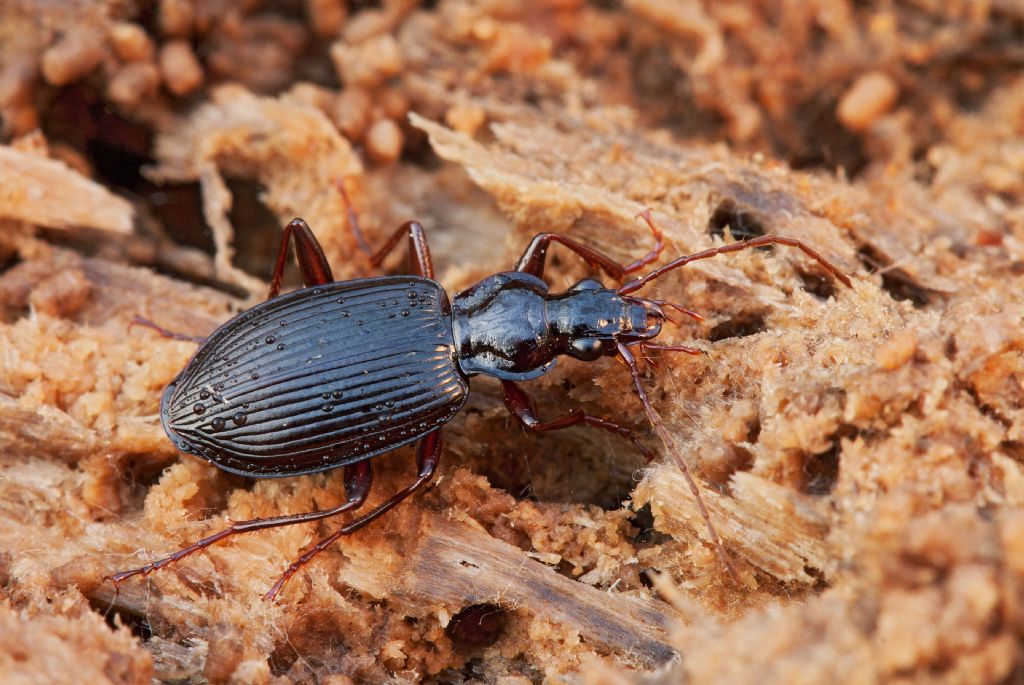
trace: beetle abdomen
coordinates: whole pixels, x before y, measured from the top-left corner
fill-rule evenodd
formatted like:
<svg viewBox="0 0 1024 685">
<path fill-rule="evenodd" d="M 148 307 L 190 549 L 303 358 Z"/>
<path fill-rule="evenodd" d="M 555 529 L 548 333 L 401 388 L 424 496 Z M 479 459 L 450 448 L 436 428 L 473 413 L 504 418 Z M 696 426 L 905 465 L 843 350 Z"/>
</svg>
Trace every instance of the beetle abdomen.
<svg viewBox="0 0 1024 685">
<path fill-rule="evenodd" d="M 403 276 L 340 282 L 304 289 L 267 301 L 235 317 L 212 334 L 164 395 L 161 411 L 165 429 L 181 450 L 196 453 L 226 470 L 249 476 L 285 476 L 323 470 L 365 459 L 414 440 L 448 421 L 464 404 L 469 385 L 456 363 L 449 301 L 440 285 L 426 278 Z"/>
</svg>

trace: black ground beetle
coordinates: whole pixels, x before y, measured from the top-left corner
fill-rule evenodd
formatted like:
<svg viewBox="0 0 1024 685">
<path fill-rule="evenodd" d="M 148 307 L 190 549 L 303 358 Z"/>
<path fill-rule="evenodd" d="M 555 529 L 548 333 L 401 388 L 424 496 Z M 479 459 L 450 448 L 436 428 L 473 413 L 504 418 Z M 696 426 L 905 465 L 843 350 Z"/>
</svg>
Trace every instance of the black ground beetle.
<svg viewBox="0 0 1024 685">
<path fill-rule="evenodd" d="M 518 382 L 540 377 L 563 355 L 586 361 L 619 354 L 627 365 L 650 421 L 686 477 L 723 564 L 734 580 L 735 574 L 682 457 L 645 394 L 633 352 L 654 349 L 699 353 L 695 348 L 650 342 L 660 334 L 669 309 L 700 319 L 699 314 L 670 302 L 630 296 L 651 281 L 692 261 L 749 248 L 774 244 L 799 248 L 849 287 L 852 281 L 808 245 L 794 239 L 770 234 L 680 257 L 614 290 L 589 277 L 558 294 L 542 280 L 548 248 L 558 242 L 618 282 L 657 260 L 664 242 L 648 211 L 643 213 L 656 244 L 642 259 L 624 265 L 564 235 L 542 232 L 532 240 L 513 271 L 498 273 L 451 297 L 435 279 L 424 229 L 415 220 L 403 224 L 370 260 L 375 267 L 406 237 L 420 276 L 383 276 L 335 283 L 322 249 L 304 220 L 295 219 L 283 230 L 268 300 L 236 316 L 211 334 L 163 394 L 160 413 L 164 429 L 181 451 L 198 455 L 228 472 L 255 478 L 294 476 L 345 467 L 346 502 L 326 510 L 240 522 L 151 564 L 109 577 L 116 585 L 134 575 L 145 575 L 234 534 L 328 518 L 363 505 L 371 484 L 371 458 L 417 440 L 418 478 L 375 508 L 338 528 L 292 563 L 265 596 L 271 599 L 304 564 L 340 537 L 359 530 L 425 485 L 435 473 L 442 449 L 442 427 L 465 405 L 471 375 L 484 374 L 501 379 L 506 407 L 529 431 L 544 432 L 584 423 L 631 440 L 649 460 L 652 455 L 631 429 L 576 409 L 560 417 L 541 422 Z M 290 240 L 294 245 L 306 288 L 278 296 Z M 361 246 L 366 246 L 350 211 L 350 222 Z"/>
</svg>

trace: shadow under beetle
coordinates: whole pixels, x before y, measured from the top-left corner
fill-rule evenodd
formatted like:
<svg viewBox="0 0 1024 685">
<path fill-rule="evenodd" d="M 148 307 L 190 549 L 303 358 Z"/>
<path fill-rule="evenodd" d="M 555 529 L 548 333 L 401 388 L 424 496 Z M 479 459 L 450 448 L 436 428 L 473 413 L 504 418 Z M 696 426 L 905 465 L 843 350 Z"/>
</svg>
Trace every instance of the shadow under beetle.
<svg viewBox="0 0 1024 685">
<path fill-rule="evenodd" d="M 770 234 L 680 257 L 614 290 L 589 277 L 560 293 L 551 293 L 542 278 L 549 246 L 558 242 L 619 283 L 656 260 L 664 248 L 662 236 L 647 211 L 641 214 L 654 234 L 655 246 L 640 259 L 625 265 L 566 236 L 544 232 L 533 238 L 513 271 L 495 274 L 451 297 L 435 279 L 424 229 L 415 221 L 404 223 L 378 252 L 370 254 L 350 210 L 350 224 L 375 267 L 406 237 L 420 276 L 383 276 L 335 283 L 323 251 L 305 221 L 296 218 L 285 228 L 277 255 L 268 300 L 236 316 L 211 334 L 163 394 L 160 414 L 165 431 L 181 451 L 195 454 L 232 473 L 255 478 L 294 476 L 344 467 L 345 502 L 326 510 L 240 522 L 157 561 L 110 577 L 115 585 L 134 575 L 145 575 L 234 534 L 324 519 L 363 505 L 372 481 L 371 458 L 417 440 L 418 478 L 373 509 L 344 524 L 292 562 L 265 596 L 270 600 L 305 563 L 342 536 L 358 531 L 425 485 L 434 476 L 442 449 L 442 427 L 465 405 L 471 375 L 486 374 L 501 380 L 506 408 L 529 430 L 542 433 L 583 423 L 628 438 L 649 460 L 653 455 L 630 429 L 578 409 L 542 422 L 518 382 L 540 377 L 563 355 L 586 361 L 617 355 L 626 363 L 649 419 L 684 474 L 725 570 L 739 582 L 686 464 L 644 392 L 633 352 L 654 349 L 700 353 L 686 346 L 654 344 L 671 309 L 700 320 L 700 315 L 673 303 L 630 295 L 655 279 L 692 261 L 764 245 L 796 246 L 849 287 L 851 280 L 809 246 L 795 239 Z M 293 244 L 306 288 L 278 296 L 290 240 Z"/>
</svg>

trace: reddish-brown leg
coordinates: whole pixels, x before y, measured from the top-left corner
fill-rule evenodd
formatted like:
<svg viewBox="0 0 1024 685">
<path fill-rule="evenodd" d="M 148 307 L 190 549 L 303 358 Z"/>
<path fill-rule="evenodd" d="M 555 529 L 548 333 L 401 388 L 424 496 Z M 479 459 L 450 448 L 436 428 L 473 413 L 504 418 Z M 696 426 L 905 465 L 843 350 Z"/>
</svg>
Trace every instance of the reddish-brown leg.
<svg viewBox="0 0 1024 685">
<path fill-rule="evenodd" d="M 345 182 L 343 178 L 339 178 L 335 180 L 335 186 L 342 197 L 345 205 L 348 219 L 348 225 L 361 251 L 365 253 L 368 257 L 372 255 L 372 251 L 365 239 L 358 219 L 358 215 L 345 187 Z"/>
<path fill-rule="evenodd" d="M 280 293 L 281 283 L 287 257 L 289 240 L 294 239 L 296 255 L 305 286 L 330 284 L 334 280 L 330 266 L 318 241 L 304 220 L 296 217 L 284 228 L 276 259 L 268 299 L 276 297 Z"/>
<path fill-rule="evenodd" d="M 634 272 L 655 261 L 664 248 L 663 237 L 653 222 L 649 209 L 639 214 L 647 223 L 655 238 L 655 246 L 641 258 L 629 264 L 620 264 L 611 258 L 564 235 L 555 233 L 541 233 L 535 236 L 524 252 L 515 268 L 516 271 L 528 273 L 539 278 L 543 276 L 547 252 L 552 242 L 559 243 L 572 250 L 593 268 L 602 270 L 614 280 L 621 281 L 627 275 Z"/>
<path fill-rule="evenodd" d="M 390 252 L 394 250 L 404 236 L 408 235 L 409 243 L 410 259 L 415 265 L 421 275 L 427 278 L 434 279 L 434 273 L 425 231 L 421 224 L 415 221 L 410 221 L 403 223 L 376 253 L 370 248 L 361 229 L 357 214 L 346 190 L 343 179 L 338 179 L 335 184 L 345 203 L 347 209 L 349 226 L 361 250 L 367 255 L 372 267 L 379 267 Z"/>
<path fill-rule="evenodd" d="M 108 577 L 116 586 L 128 578 L 138 575 L 145 576 L 185 557 L 208 547 L 233 535 L 283 526 L 320 520 L 357 508 L 364 502 L 372 482 L 372 471 L 369 459 L 345 467 L 344 483 L 347 501 L 333 508 L 311 512 L 236 522 L 224 529 L 170 555 L 139 568 L 117 573 Z"/>
<path fill-rule="evenodd" d="M 808 245 L 797 239 L 774 235 L 765 235 L 753 239 L 721 246 L 678 258 L 621 287 L 617 292 L 624 295 L 632 293 L 668 272 L 695 261 L 710 258 L 722 254 L 768 245 L 780 245 L 798 248 L 820 264 L 836 278 L 848 287 L 852 287 L 852 280 L 836 266 L 827 260 L 819 253 Z"/>
<path fill-rule="evenodd" d="M 425 231 L 421 224 L 415 221 L 408 221 L 401 225 L 384 244 L 380 249 L 370 255 L 371 266 L 379 267 L 388 254 L 393 251 L 404 237 L 408 236 L 409 244 L 410 260 L 414 263 L 420 274 L 427 278 L 434 279 L 434 273 Z"/>
<path fill-rule="evenodd" d="M 138 325 L 152 329 L 164 337 L 176 340 L 193 342 L 198 343 L 202 343 L 207 339 L 203 336 L 194 336 L 171 331 L 160 326 L 154 322 L 138 315 L 134 315 L 129 326 L 134 325 Z"/>
<path fill-rule="evenodd" d="M 654 299 L 649 301 L 662 307 L 668 307 L 683 314 L 696 321 L 701 322 L 705 320 L 703 316 L 697 312 L 684 307 L 668 300 Z"/>
<path fill-rule="evenodd" d="M 528 395 L 514 381 L 502 380 L 504 402 L 508 410 L 526 429 L 536 433 L 558 430 L 579 424 L 589 425 L 618 435 L 632 442 L 649 463 L 655 454 L 646 447 L 632 430 L 605 419 L 588 414 L 577 408 L 562 416 L 543 422 L 538 419 Z"/>
<path fill-rule="evenodd" d="M 441 430 L 437 429 L 424 437 L 418 445 L 417 452 L 418 477 L 413 483 L 394 494 L 384 502 L 369 512 L 351 521 L 314 545 L 287 568 L 278 580 L 265 595 L 263 599 L 272 600 L 293 575 L 318 554 L 336 541 L 340 537 L 356 532 L 388 511 L 429 482 L 436 471 L 442 448 Z"/>
<path fill-rule="evenodd" d="M 651 404 L 641 382 L 640 375 L 634 356 L 626 345 L 619 343 L 618 350 L 629 369 L 636 389 L 649 420 L 670 453 L 677 467 L 682 473 L 696 502 L 699 511 L 705 523 L 708 534 L 723 566 L 730 577 L 739 586 L 740 580 L 713 524 L 698 487 L 687 464 L 664 425 L 660 417 Z"/>
</svg>

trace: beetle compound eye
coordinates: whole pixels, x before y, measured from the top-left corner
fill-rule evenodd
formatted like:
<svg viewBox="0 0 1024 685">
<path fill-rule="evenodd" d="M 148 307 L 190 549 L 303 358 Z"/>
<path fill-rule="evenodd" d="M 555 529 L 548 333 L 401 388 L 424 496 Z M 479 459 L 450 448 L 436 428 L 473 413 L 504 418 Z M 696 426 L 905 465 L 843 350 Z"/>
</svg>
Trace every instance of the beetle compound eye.
<svg viewBox="0 0 1024 685">
<path fill-rule="evenodd" d="M 604 289 L 604 285 L 598 280 L 591 278 L 585 278 L 574 284 L 570 289 L 571 291 L 592 290 Z"/>
<path fill-rule="evenodd" d="M 601 356 L 605 349 L 604 342 L 600 340 L 591 338 L 575 339 L 571 344 L 569 350 L 569 354 L 575 358 L 585 361 L 591 361 L 596 359 Z"/>
</svg>

